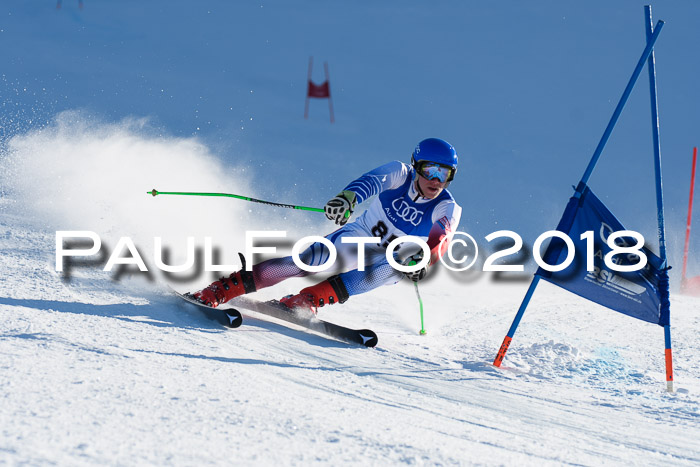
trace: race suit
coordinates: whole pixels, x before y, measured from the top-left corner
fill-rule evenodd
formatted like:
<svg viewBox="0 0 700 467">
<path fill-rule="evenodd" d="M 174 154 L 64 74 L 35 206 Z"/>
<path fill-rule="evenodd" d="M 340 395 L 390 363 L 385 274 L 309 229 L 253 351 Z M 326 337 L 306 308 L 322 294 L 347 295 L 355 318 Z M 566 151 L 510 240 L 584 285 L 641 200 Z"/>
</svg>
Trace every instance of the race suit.
<svg viewBox="0 0 700 467">
<path fill-rule="evenodd" d="M 393 161 L 371 171 L 350 183 L 344 190 L 350 190 L 356 194 L 358 204 L 371 199 L 367 209 L 359 218 L 324 237 L 334 244 L 337 251 L 336 269 L 350 296 L 366 292 L 383 285 L 394 284 L 404 277 L 403 273 L 393 268 L 386 258 L 386 246 L 396 238 L 409 235 L 418 237 L 426 241 L 431 252 L 430 265 L 434 264 L 447 249 L 447 244 L 459 222 L 462 210 L 447 190 L 443 190 L 435 199 L 425 199 L 416 191 L 415 174 L 413 167 L 399 161 Z M 290 257 L 266 260 L 253 267 L 253 276 L 257 289 L 271 286 L 289 277 L 301 277 L 313 274 L 298 267 Z M 330 256 L 329 248 L 318 242 L 311 245 L 299 256 L 306 265 L 317 266 L 325 263 Z M 377 237 L 381 240 L 377 243 L 364 245 L 365 253 L 364 270 L 358 269 L 358 244 L 341 242 L 342 237 Z M 421 250 L 420 246 L 411 242 L 404 242 L 394 251 L 397 262 Z M 440 249 L 439 244 L 444 237 L 448 237 Z"/>
</svg>

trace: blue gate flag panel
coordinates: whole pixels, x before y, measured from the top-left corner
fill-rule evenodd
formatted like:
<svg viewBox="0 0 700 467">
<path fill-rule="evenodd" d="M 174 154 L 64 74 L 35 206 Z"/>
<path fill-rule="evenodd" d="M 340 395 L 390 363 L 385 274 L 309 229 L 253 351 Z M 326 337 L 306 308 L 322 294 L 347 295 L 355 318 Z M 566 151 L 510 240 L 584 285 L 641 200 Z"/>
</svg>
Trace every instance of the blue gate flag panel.
<svg viewBox="0 0 700 467">
<path fill-rule="evenodd" d="M 569 235 L 575 247 L 575 258 L 572 264 L 562 271 L 552 272 L 539 268 L 536 274 L 547 281 L 594 302 L 624 314 L 655 324 L 666 325 L 669 320 L 668 287 L 668 275 L 663 261 L 646 247 L 641 248 L 648 258 L 647 265 L 639 271 L 627 272 L 620 272 L 612 270 L 605 265 L 604 256 L 612 250 L 607 244 L 607 238 L 611 233 L 626 230 L 615 217 L 587 186 L 579 186 L 576 191 L 581 193 L 580 199 L 575 196 L 571 198 L 557 227 L 558 230 Z M 543 257 L 544 262 L 551 265 L 561 264 L 567 257 L 567 247 L 564 241 L 554 237 Z M 594 268 L 591 272 L 586 270 L 587 241 L 580 238 L 585 231 L 594 231 Z M 614 256 L 614 261 L 620 265 L 638 264 L 639 256 L 622 253 Z M 626 240 L 629 246 L 636 244 L 636 239 L 624 237 L 617 240 L 620 247 Z"/>
</svg>

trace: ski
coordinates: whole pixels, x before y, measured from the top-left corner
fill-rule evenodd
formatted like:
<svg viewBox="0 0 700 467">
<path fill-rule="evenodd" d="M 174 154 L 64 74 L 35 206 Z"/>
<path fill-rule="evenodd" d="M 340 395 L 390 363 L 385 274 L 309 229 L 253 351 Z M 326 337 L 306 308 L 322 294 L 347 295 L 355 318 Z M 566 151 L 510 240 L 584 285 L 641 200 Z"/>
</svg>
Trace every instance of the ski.
<svg viewBox="0 0 700 467">
<path fill-rule="evenodd" d="M 213 308 L 198 301 L 189 293 L 184 294 L 173 290 L 173 292 L 181 298 L 190 303 L 197 306 L 208 318 L 218 322 L 227 327 L 232 328 L 238 328 L 242 323 L 242 315 L 238 310 L 228 307 L 221 307 Z"/>
<path fill-rule="evenodd" d="M 345 342 L 361 344 L 367 347 L 375 347 L 378 342 L 377 334 L 368 329 L 357 330 L 318 319 L 312 314 L 307 314 L 299 310 L 292 310 L 275 300 L 264 302 L 246 297 L 239 297 L 226 304 L 216 308 L 205 305 L 198 301 L 189 293 L 182 293 L 172 290 L 175 294 L 187 302 L 196 306 L 210 319 L 216 321 L 229 328 L 238 328 L 243 322 L 241 313 L 234 306 L 276 318 L 302 327 L 307 329 Z"/>
<path fill-rule="evenodd" d="M 367 347 L 373 347 L 377 345 L 378 339 L 377 334 L 368 329 L 357 330 L 321 320 L 315 317 L 315 315 L 299 310 L 292 310 L 278 301 L 274 300 L 264 302 L 242 296 L 232 300 L 232 305 L 279 319 L 291 323 L 295 324 L 307 329 L 345 342 L 361 344 Z"/>
</svg>

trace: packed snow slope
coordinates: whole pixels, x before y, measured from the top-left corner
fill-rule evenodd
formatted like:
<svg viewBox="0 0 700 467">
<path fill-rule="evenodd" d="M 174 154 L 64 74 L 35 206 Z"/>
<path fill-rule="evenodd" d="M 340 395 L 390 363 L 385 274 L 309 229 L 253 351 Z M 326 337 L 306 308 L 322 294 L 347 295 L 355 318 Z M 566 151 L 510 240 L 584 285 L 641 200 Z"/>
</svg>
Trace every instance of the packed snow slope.
<svg viewBox="0 0 700 467">
<path fill-rule="evenodd" d="M 368 349 L 331 340 L 248 314 L 242 327 L 228 331 L 170 293 L 167 284 L 182 289 L 207 284 L 212 278 L 201 274 L 187 283 L 169 280 L 152 267 L 150 274 L 105 272 L 101 269 L 119 236 L 129 235 L 148 264 L 153 265 L 152 235 L 161 234 L 169 241 L 174 265 L 184 254 L 184 237 L 210 235 L 222 246 L 222 262 L 233 262 L 241 239 L 238 224 L 290 229 L 290 235 L 333 230 L 321 217 L 281 219 L 281 213 L 235 201 L 153 199 L 145 193 L 148 176 L 176 177 L 212 157 L 208 149 L 195 141 L 149 135 L 132 122 L 66 131 L 60 120 L 55 126 L 13 138 L 4 157 L 3 182 L 12 194 L 3 198 L 0 213 L 0 395 L 0 461 L 9 464 L 107 465 L 338 464 L 696 465 L 700 460 L 700 363 L 697 344 L 699 299 L 672 296 L 676 393 L 665 392 L 662 328 L 628 318 L 543 283 L 537 291 L 501 369 L 490 365 L 527 287 L 526 274 L 498 281 L 478 273 L 448 274 L 436 271 L 420 286 L 425 305 L 427 335 L 421 336 L 418 306 L 411 283 L 399 283 L 321 310 L 320 317 L 343 325 L 372 328 L 379 336 L 378 348 Z M 102 238 L 103 252 L 71 265 L 66 274 L 55 271 L 56 230 L 91 229 Z M 260 292 L 262 298 L 279 297 L 308 284 L 299 278 Z M 121 176 L 115 153 L 124 167 L 153 164 L 162 170 Z M 74 162 L 94 165 L 91 178 L 67 169 Z M 201 174 L 202 184 L 216 186 L 216 176 Z M 198 215 L 218 220 L 204 227 L 196 221 Z M 55 154 L 66 164 L 48 163 Z"/>
</svg>

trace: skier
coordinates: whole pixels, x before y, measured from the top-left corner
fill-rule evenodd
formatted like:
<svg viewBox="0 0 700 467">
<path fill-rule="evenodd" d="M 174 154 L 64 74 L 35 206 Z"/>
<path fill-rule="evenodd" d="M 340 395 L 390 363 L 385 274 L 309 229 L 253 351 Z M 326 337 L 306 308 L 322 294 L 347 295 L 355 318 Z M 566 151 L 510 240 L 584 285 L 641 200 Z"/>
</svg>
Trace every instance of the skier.
<svg viewBox="0 0 700 467">
<path fill-rule="evenodd" d="M 452 145 L 442 139 L 430 138 L 422 141 L 415 147 L 410 165 L 397 161 L 390 162 L 367 173 L 352 182 L 324 206 L 325 216 L 342 227 L 325 237 L 335 246 L 343 272 L 302 290 L 298 294 L 284 297 L 279 301 L 291 308 L 303 308 L 315 313 L 319 307 L 336 303 L 344 303 L 350 296 L 367 292 L 383 285 L 395 284 L 405 276 L 414 281 L 421 280 L 447 249 L 447 244 L 459 222 L 461 209 L 446 188 L 453 179 L 457 170 L 458 156 Z M 252 271 L 246 271 L 245 264 L 241 270 L 219 280 L 193 295 L 200 303 L 215 307 L 238 296 L 271 286 L 291 277 L 303 277 L 313 273 L 300 269 L 290 256 L 266 260 L 253 266 Z M 403 273 L 392 267 L 385 257 L 387 245 L 394 239 L 406 235 L 417 236 L 426 241 L 430 251 L 430 260 L 427 266 L 412 273 Z M 326 263 L 330 253 L 326 246 L 319 242 L 308 247 L 299 257 L 308 266 L 316 266 Z M 406 264 L 422 261 L 423 251 L 417 244 L 405 242 L 395 250 L 399 260 Z M 365 245 L 365 271 L 358 269 L 357 243 L 342 243 L 343 237 L 380 237 L 381 242 Z M 347 223 L 357 205 L 376 195 L 368 208 L 356 221 Z M 446 237 L 440 249 L 440 243 Z"/>
</svg>

